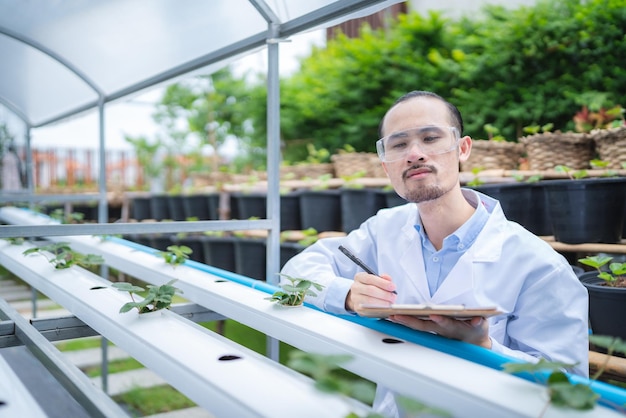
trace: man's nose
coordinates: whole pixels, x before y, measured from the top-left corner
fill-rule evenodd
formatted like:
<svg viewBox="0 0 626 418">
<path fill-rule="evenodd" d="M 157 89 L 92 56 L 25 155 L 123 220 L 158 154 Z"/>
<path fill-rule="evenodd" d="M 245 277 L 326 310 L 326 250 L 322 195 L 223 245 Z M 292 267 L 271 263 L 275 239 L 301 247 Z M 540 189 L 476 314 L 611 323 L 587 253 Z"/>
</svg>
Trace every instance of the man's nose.
<svg viewBox="0 0 626 418">
<path fill-rule="evenodd" d="M 421 149 L 418 144 L 418 141 L 411 141 L 406 151 L 406 158 L 407 162 L 411 162 L 419 160 L 423 160 L 426 156 L 426 155 Z"/>
</svg>

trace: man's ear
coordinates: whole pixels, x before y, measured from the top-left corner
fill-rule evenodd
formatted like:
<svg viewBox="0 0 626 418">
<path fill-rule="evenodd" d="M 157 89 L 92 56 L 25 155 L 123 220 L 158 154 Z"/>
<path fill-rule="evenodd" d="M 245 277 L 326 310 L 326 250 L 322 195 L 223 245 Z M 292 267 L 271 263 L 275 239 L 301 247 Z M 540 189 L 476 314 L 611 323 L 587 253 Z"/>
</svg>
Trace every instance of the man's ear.
<svg viewBox="0 0 626 418">
<path fill-rule="evenodd" d="M 471 137 L 467 136 L 465 136 L 460 139 L 459 146 L 459 161 L 461 162 L 465 162 L 469 158 L 471 151 L 472 145 L 472 141 Z"/>
</svg>

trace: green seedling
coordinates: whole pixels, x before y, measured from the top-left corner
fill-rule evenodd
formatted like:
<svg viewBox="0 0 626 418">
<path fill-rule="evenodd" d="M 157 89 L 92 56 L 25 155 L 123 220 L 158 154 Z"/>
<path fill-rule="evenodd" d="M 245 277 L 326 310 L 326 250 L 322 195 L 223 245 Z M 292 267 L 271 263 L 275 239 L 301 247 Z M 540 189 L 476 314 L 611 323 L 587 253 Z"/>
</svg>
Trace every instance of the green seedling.
<svg viewBox="0 0 626 418">
<path fill-rule="evenodd" d="M 24 238 L 20 237 L 10 237 L 6 238 L 2 238 L 11 244 L 12 245 L 20 245 L 24 244 L 25 240 Z"/>
<path fill-rule="evenodd" d="M 544 415 L 545 411 L 550 403 L 558 407 L 575 409 L 576 410 L 588 410 L 593 409 L 599 396 L 591 389 L 589 385 L 580 383 L 572 383 L 563 369 L 573 367 L 574 365 L 558 362 L 551 362 L 541 358 L 538 363 L 508 363 L 504 364 L 504 372 L 514 374 L 523 372 L 527 372 L 537 377 L 541 374 L 546 372 L 550 373 L 545 383 L 548 390 L 549 400 L 539 417 Z M 541 381 L 538 377 L 536 381 Z"/>
<path fill-rule="evenodd" d="M 302 231 L 302 232 L 305 236 L 306 237 L 298 241 L 299 244 L 305 246 L 309 246 L 316 242 L 319 238 L 319 236 L 318 231 L 314 228 L 309 228 L 307 229 Z"/>
<path fill-rule="evenodd" d="M 613 258 L 609 256 L 595 255 L 597 256 L 588 256 L 577 261 L 583 264 L 595 268 L 598 272 L 598 277 L 604 280 L 607 286 L 614 287 L 626 287 L 626 263 L 611 263 L 608 265 L 609 271 L 603 271 L 602 267 L 608 264 Z"/>
<path fill-rule="evenodd" d="M 79 212 L 73 212 L 66 215 L 64 209 L 58 208 L 60 209 L 56 209 L 50 213 L 49 217 L 58 221 L 63 224 L 67 224 L 82 223 L 84 219 L 84 214 Z"/>
<path fill-rule="evenodd" d="M 45 256 L 55 269 L 66 269 L 76 265 L 87 268 L 99 265 L 104 263 L 104 259 L 100 255 L 88 254 L 84 254 L 72 250 L 69 243 L 65 242 L 58 242 L 39 247 L 34 247 L 24 251 L 23 254 L 28 255 L 37 253 Z M 47 255 L 49 252 L 50 256 Z"/>
<path fill-rule="evenodd" d="M 524 127 L 523 130 L 524 133 L 532 135 L 536 134 L 540 132 L 549 132 L 553 129 L 554 125 L 553 123 L 549 123 L 541 126 L 539 125 L 532 125 Z"/>
<path fill-rule="evenodd" d="M 171 285 L 178 280 L 174 279 L 160 286 L 148 285 L 148 291 L 143 300 L 136 302 L 133 295 L 145 292 L 145 289 L 127 282 L 123 282 L 113 283 L 113 287 L 120 291 L 124 291 L 129 293 L 133 301 L 125 304 L 120 308 L 119 313 L 125 313 L 130 311 L 131 309 L 136 308 L 139 314 L 157 311 L 163 309 L 169 309 L 171 305 L 173 298 L 176 293 L 183 293 L 181 290 Z"/>
<path fill-rule="evenodd" d="M 594 408 L 600 396 L 591 389 L 591 383 L 596 380 L 603 374 L 606 367 L 606 363 L 600 367 L 596 373 L 591 377 L 588 384 L 578 383 L 572 383 L 562 369 L 574 366 L 559 362 L 552 362 L 542 359 L 537 363 L 507 363 L 503 365 L 505 372 L 514 374 L 526 372 L 531 374 L 539 380 L 539 375 L 546 372 L 550 372 L 546 384 L 549 397 L 549 400 L 539 417 L 544 415 L 547 408 L 550 403 L 558 407 L 567 408 L 578 410 L 590 410 Z M 608 336 L 589 336 L 589 342 L 597 346 L 606 348 L 610 357 L 615 351 L 626 355 L 626 343 L 619 338 Z"/>
<path fill-rule="evenodd" d="M 588 173 L 587 170 L 579 170 L 575 171 L 569 167 L 568 167 L 564 165 L 557 165 L 554 169 L 558 172 L 567 174 L 569 178 L 573 180 L 576 179 L 580 179 L 588 177 Z"/>
<path fill-rule="evenodd" d="M 187 246 L 183 245 L 179 246 L 175 245 L 167 246 L 167 251 L 161 251 L 156 254 L 163 258 L 167 264 L 169 264 L 175 267 L 179 265 L 184 264 L 187 259 L 189 259 L 189 255 L 192 254 L 193 250 Z"/>
<path fill-rule="evenodd" d="M 472 180 L 468 182 L 467 183 L 468 186 L 473 187 L 479 186 L 484 183 L 479 177 L 478 174 L 484 169 L 481 167 L 474 167 L 471 171 L 473 175 L 474 176 Z"/>
<path fill-rule="evenodd" d="M 375 394 L 375 385 L 371 382 L 364 380 L 356 379 L 345 373 L 341 365 L 353 359 L 351 355 L 323 355 L 298 351 L 292 351 L 287 362 L 287 366 L 316 380 L 315 386 L 319 391 L 327 393 L 335 393 L 356 399 L 366 404 L 372 404 Z M 440 409 L 430 407 L 413 399 L 397 394 L 396 399 L 408 418 L 423 415 L 429 416 L 452 417 L 449 413 Z M 362 418 L 384 418 L 384 416 L 377 413 L 370 413 Z M 357 413 L 352 412 L 345 418 L 361 418 Z"/>
<path fill-rule="evenodd" d="M 295 278 L 285 274 L 278 274 L 281 276 L 286 278 L 290 283 L 284 283 L 280 286 L 281 290 L 277 291 L 271 296 L 265 299 L 278 303 L 279 305 L 290 306 L 299 306 L 303 304 L 306 295 L 314 296 L 318 295 L 310 288 L 314 288 L 318 291 L 321 291 L 324 286 L 314 282 L 305 279 Z"/>
</svg>

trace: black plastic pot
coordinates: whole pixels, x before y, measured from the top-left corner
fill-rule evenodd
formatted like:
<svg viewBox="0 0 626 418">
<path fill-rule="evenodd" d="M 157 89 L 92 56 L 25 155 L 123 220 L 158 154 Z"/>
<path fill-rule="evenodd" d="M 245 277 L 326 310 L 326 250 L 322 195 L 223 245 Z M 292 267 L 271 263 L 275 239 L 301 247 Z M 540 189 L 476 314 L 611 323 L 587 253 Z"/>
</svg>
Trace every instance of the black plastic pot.
<svg viewBox="0 0 626 418">
<path fill-rule="evenodd" d="M 151 210 L 152 218 L 158 221 L 166 219 L 172 219 L 171 217 L 168 200 L 169 196 L 164 194 L 162 195 L 153 195 L 150 201 L 150 206 Z"/>
<path fill-rule="evenodd" d="M 170 195 L 167 199 L 168 206 L 169 210 L 170 218 L 175 221 L 184 221 L 186 218 L 183 202 L 184 197 L 181 195 Z"/>
<path fill-rule="evenodd" d="M 581 282 L 587 288 L 589 295 L 589 319 L 593 335 L 602 335 L 618 337 L 626 341 L 626 326 L 623 319 L 626 318 L 626 288 L 617 288 L 602 285 L 605 281 L 597 276 L 597 272 L 587 272 L 579 276 Z"/>
<path fill-rule="evenodd" d="M 255 238 L 240 238 L 235 240 L 235 272 L 244 276 L 255 279 L 265 281 L 266 279 L 266 240 Z"/>
<path fill-rule="evenodd" d="M 529 224 L 529 208 L 532 202 L 532 186 L 528 183 L 516 183 L 506 183 L 484 184 L 472 188 L 478 191 L 498 200 L 507 219 L 516 222 L 525 227 Z"/>
<path fill-rule="evenodd" d="M 621 241 L 626 205 L 626 178 L 621 177 L 613 178 L 588 178 L 576 180 L 555 180 L 543 181 L 544 188 L 550 213 L 553 234 L 557 241 L 573 244 L 586 243 L 617 243 Z"/>
<path fill-rule="evenodd" d="M 236 192 L 231 195 L 231 205 L 236 207 L 237 219 L 248 219 L 253 217 L 263 219 L 267 219 L 266 202 L 267 198 L 265 193 L 254 193 Z"/>
<path fill-rule="evenodd" d="M 131 200 L 131 218 L 140 221 L 146 219 L 152 219 L 151 202 L 151 197 L 136 197 Z"/>
<path fill-rule="evenodd" d="M 281 270 L 286 263 L 288 261 L 294 256 L 298 254 L 307 247 L 296 242 L 284 242 L 280 244 L 280 266 Z"/>
<path fill-rule="evenodd" d="M 385 202 L 385 206 L 389 208 L 397 206 L 406 204 L 408 202 L 407 201 L 396 193 L 395 190 L 386 190 L 379 192 L 381 193 L 383 197 Z"/>
<path fill-rule="evenodd" d="M 219 194 L 198 194 L 196 195 L 187 195 L 183 197 L 183 206 L 185 217 L 185 219 L 194 217 L 200 220 L 217 220 L 218 218 Z"/>
<path fill-rule="evenodd" d="M 531 197 L 528 209 L 527 207 L 528 215 L 526 221 L 525 228 L 536 235 L 541 236 L 548 236 L 553 234 L 550 212 L 543 184 L 539 182 L 531 184 Z"/>
<path fill-rule="evenodd" d="M 291 192 L 280 195 L 280 230 L 301 230 L 300 207 L 300 192 Z"/>
<path fill-rule="evenodd" d="M 356 229 L 366 220 L 377 213 L 378 210 L 386 207 L 386 202 L 384 196 L 376 189 L 365 188 L 361 189 L 352 189 L 346 188 L 340 190 L 341 209 L 342 231 L 348 233 Z"/>
<path fill-rule="evenodd" d="M 340 192 L 337 190 L 306 190 L 301 192 L 300 199 L 300 207 L 301 223 L 302 229 L 313 228 L 319 232 L 328 231 L 342 231 Z"/>
<path fill-rule="evenodd" d="M 202 238 L 202 240 L 204 259 L 205 264 L 231 272 L 235 272 L 235 250 L 234 245 L 235 239 L 232 237 L 206 236 Z"/>
</svg>

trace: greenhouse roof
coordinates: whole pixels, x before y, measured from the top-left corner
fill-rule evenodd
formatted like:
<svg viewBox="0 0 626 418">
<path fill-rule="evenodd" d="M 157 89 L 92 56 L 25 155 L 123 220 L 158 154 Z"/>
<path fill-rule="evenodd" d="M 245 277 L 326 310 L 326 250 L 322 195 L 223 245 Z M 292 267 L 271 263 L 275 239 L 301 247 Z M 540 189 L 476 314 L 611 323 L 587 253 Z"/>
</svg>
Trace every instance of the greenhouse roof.
<svg viewBox="0 0 626 418">
<path fill-rule="evenodd" d="M 331 26 L 350 19 L 371 14 L 400 1 L 398 0 L 204 0 L 73 0 L 61 1 L 8 0 L 0 2 L 0 103 L 18 116 L 30 127 L 43 126 L 174 79 L 195 72 L 210 73 L 232 60 L 260 49 L 271 43 L 305 31 Z"/>
</svg>

